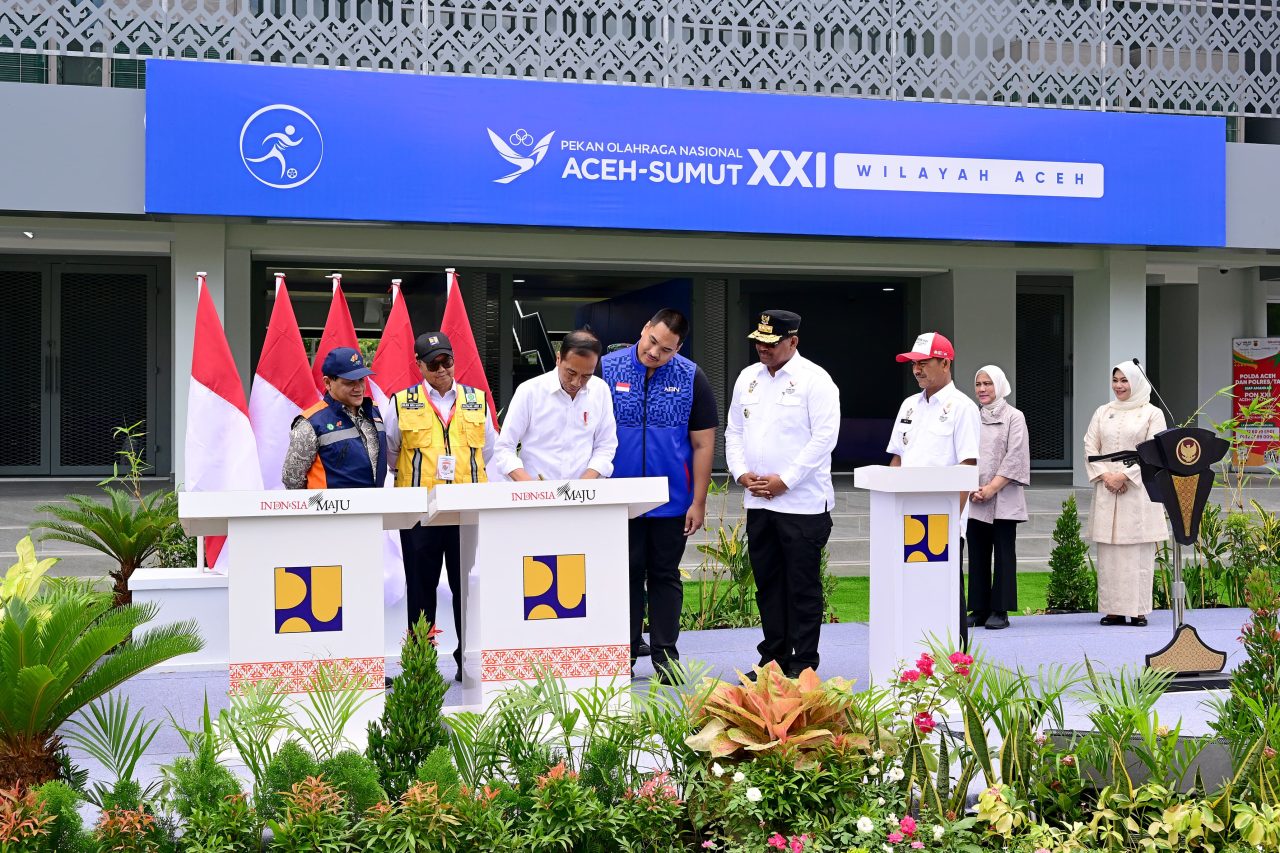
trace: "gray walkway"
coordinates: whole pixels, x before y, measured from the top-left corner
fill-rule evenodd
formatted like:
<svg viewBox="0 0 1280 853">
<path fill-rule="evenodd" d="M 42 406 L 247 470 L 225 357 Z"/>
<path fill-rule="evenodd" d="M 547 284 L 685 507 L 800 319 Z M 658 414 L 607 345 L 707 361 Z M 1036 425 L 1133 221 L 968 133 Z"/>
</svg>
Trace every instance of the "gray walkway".
<svg viewBox="0 0 1280 853">
<path fill-rule="evenodd" d="M 1097 614 L 1012 617 L 1012 628 L 1002 631 L 975 630 L 972 640 L 980 653 L 993 662 L 1033 670 L 1046 663 L 1082 664 L 1086 656 L 1100 669 L 1142 665 L 1144 655 L 1162 647 L 1171 636 L 1171 617 L 1167 611 L 1153 613 L 1148 628 L 1099 626 Z M 223 671 L 144 674 L 120 688 L 137 708 L 153 719 L 167 720 L 167 714 L 190 727 L 197 725 L 206 693 L 213 713 L 227 706 L 227 674 Z M 713 674 L 734 680 L 734 669 L 749 666 L 756 661 L 754 646 L 760 639 L 758 628 L 690 632 L 682 636 L 680 648 L 685 660 L 704 662 Z M 854 678 L 860 687 L 866 684 L 868 627 L 864 622 L 823 626 L 820 675 Z M 1188 617 L 1206 643 L 1229 654 L 1229 669 L 1243 655 L 1237 638 L 1249 612 L 1241 609 L 1193 611 Z M 1207 734 L 1211 712 L 1203 705 L 1210 691 L 1166 694 L 1157 707 L 1162 722 L 1171 725 L 1181 717 L 1185 734 Z M 139 770 L 147 778 L 155 778 L 157 767 L 186 752 L 179 736 L 167 724 L 153 743 Z M 649 659 L 641 659 L 636 668 L 635 689 L 647 690 L 653 670 Z M 1087 728 L 1084 708 L 1073 707 L 1068 726 Z M 461 686 L 451 682 L 445 705 L 461 703 Z M 446 660 L 444 677 L 453 677 L 452 660 Z M 82 762 L 100 779 L 99 769 L 86 759 Z"/>
</svg>

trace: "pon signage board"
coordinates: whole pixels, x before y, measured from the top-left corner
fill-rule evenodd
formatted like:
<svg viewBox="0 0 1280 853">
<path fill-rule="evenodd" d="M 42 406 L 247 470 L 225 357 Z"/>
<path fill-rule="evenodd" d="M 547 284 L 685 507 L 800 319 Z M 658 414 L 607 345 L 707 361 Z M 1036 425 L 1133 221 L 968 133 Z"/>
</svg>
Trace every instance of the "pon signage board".
<svg viewBox="0 0 1280 853">
<path fill-rule="evenodd" d="M 274 67 L 168 60 L 147 61 L 146 210 L 155 213 L 362 221 L 396 221 L 873 237 L 1221 247 L 1225 241 L 1225 129 L 1223 119 L 1071 110 L 897 102 L 828 97 Z"/>
</svg>

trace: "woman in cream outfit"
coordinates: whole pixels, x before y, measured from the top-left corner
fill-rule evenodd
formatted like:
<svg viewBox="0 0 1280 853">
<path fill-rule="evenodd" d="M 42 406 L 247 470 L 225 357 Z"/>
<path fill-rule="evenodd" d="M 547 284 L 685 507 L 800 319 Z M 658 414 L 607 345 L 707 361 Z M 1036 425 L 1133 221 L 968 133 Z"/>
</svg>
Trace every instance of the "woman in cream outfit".
<svg viewBox="0 0 1280 853">
<path fill-rule="evenodd" d="M 1123 625 L 1127 615 L 1131 625 L 1146 626 L 1146 616 L 1152 609 L 1152 591 L 1156 544 L 1169 538 L 1162 506 L 1151 501 L 1145 492 L 1139 467 L 1113 462 L 1089 462 L 1085 469 L 1095 489 L 1089 522 L 1089 538 L 1097 544 L 1098 606 L 1102 625 Z M 1099 408 L 1093 415 L 1083 442 L 1086 457 L 1131 449 L 1167 427 L 1162 412 L 1149 403 L 1151 388 L 1136 362 L 1126 361 L 1114 367 L 1111 384 L 1115 399 Z"/>
</svg>

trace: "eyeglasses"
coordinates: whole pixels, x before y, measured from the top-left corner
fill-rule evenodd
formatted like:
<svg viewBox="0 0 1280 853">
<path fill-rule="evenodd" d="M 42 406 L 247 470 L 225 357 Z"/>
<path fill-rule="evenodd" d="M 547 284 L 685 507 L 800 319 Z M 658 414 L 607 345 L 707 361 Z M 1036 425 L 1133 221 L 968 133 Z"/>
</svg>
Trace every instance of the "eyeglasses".
<svg viewBox="0 0 1280 853">
<path fill-rule="evenodd" d="M 426 365 L 426 369 L 431 372 L 436 372 L 443 369 L 448 369 L 454 367 L 454 358 L 451 356 L 446 356 L 442 358 L 434 360 Z"/>
</svg>

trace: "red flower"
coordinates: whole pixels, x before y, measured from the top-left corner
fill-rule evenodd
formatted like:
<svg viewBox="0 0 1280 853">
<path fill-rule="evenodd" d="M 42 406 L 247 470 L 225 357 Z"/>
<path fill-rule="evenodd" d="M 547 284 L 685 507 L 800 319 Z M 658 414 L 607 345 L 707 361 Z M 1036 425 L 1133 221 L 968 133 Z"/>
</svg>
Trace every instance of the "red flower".
<svg viewBox="0 0 1280 853">
<path fill-rule="evenodd" d="M 908 837 L 913 836 L 917 829 L 916 821 L 911 816 L 906 816 L 901 819 L 899 826 L 900 830 Z"/>
<path fill-rule="evenodd" d="M 917 729 L 923 734 L 930 734 L 936 727 L 936 722 L 930 713 L 922 712 L 914 716 L 914 723 Z"/>
<path fill-rule="evenodd" d="M 780 833 L 775 832 L 766 842 L 769 845 L 779 850 L 783 850 L 787 847 L 787 842 Z"/>
<path fill-rule="evenodd" d="M 966 665 L 957 665 L 954 667 L 954 671 L 957 675 L 964 676 L 968 676 L 970 673 L 970 667 Z"/>
<path fill-rule="evenodd" d="M 920 677 L 920 673 L 916 670 L 905 670 L 900 676 L 900 682 L 907 683 L 917 682 Z"/>
<path fill-rule="evenodd" d="M 954 665 L 971 665 L 973 662 L 973 658 L 969 655 L 958 651 L 951 654 L 947 660 Z"/>
<path fill-rule="evenodd" d="M 916 662 L 916 666 L 922 676 L 926 678 L 934 676 L 934 660 L 929 653 L 924 653 Z"/>
</svg>

